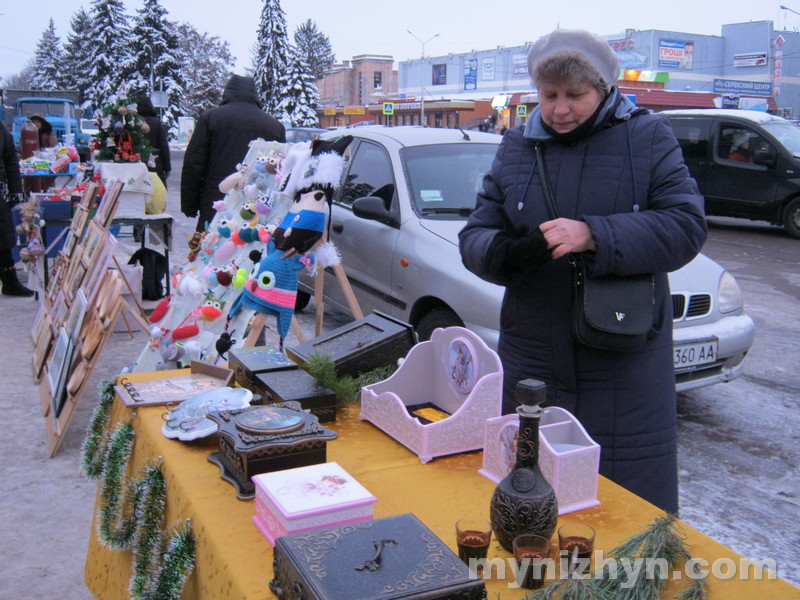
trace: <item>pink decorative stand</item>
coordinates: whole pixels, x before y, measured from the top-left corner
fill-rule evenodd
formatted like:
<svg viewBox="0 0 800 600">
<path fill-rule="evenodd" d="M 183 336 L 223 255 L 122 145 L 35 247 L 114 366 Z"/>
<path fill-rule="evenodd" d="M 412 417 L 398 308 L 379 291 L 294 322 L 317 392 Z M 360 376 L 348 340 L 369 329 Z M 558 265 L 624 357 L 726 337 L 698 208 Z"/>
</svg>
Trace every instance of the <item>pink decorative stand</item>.
<svg viewBox="0 0 800 600">
<path fill-rule="evenodd" d="M 502 368 L 499 358 L 477 335 L 461 326 L 435 330 L 430 340 L 414 345 L 399 368 L 389 379 L 361 388 L 361 420 L 368 420 L 418 455 L 423 464 L 435 457 L 480 449 L 484 446 L 484 424 L 486 419 L 499 416 L 501 412 Z M 413 415 L 420 413 L 413 408 L 426 406 L 435 411 L 441 411 L 446 418 L 432 423 Z"/>
</svg>

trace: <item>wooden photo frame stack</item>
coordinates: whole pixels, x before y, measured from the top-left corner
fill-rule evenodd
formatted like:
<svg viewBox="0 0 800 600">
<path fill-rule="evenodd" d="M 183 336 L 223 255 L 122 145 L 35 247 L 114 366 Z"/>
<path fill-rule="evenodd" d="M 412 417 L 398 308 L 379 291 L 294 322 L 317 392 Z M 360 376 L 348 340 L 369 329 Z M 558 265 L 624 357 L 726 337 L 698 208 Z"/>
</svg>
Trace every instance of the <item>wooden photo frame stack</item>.
<svg viewBox="0 0 800 600">
<path fill-rule="evenodd" d="M 123 308 L 121 293 L 123 282 L 121 274 L 110 268 L 117 245 L 116 238 L 109 233 L 122 184 L 118 182 L 111 182 L 98 211 L 92 216 L 99 186 L 93 181 L 87 187 L 73 215 L 64 248 L 57 256 L 48 288 L 31 332 L 34 348 L 32 362 L 34 376 L 39 382 L 42 413 L 46 417 L 48 446 L 51 457 L 55 455 L 78 402 L 90 377 L 98 356 Z"/>
</svg>

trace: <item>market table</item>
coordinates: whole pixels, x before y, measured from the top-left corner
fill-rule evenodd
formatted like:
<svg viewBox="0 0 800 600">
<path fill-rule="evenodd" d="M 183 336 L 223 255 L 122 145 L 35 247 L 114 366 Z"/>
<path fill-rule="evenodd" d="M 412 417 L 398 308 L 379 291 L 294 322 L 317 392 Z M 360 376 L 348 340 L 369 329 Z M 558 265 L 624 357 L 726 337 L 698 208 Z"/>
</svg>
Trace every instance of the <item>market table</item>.
<svg viewBox="0 0 800 600">
<path fill-rule="evenodd" d="M 234 487 L 220 478 L 220 469 L 206 459 L 217 447 L 216 435 L 187 443 L 162 436 L 164 407 L 139 408 L 134 414 L 117 398 L 113 409 L 112 426 L 133 416 L 136 438 L 129 472 L 137 476 L 146 459 L 162 456 L 167 489 L 165 526 L 190 518 L 196 538 L 196 566 L 185 585 L 183 597 L 198 600 L 263 600 L 275 598 L 268 588 L 273 566 L 273 549 L 252 523 L 256 503 L 236 500 Z M 416 455 L 372 425 L 359 420 L 357 404 L 342 408 L 336 422 L 325 425 L 340 434 L 338 439 L 328 443 L 327 461 L 336 461 L 378 498 L 374 512 L 377 518 L 412 512 L 456 552 L 454 522 L 462 516 L 488 517 L 490 499 L 496 485 L 477 473 L 482 461 L 481 451 L 439 458 L 423 465 Z M 662 513 L 657 508 L 601 476 L 599 487 L 600 506 L 561 516 L 560 522 L 587 522 L 597 529 L 595 549 L 609 550 L 643 528 Z M 127 600 L 131 569 L 131 551 L 109 551 L 96 538 L 98 505 L 96 504 L 85 568 L 85 582 L 94 596 L 101 600 Z M 709 575 L 708 590 L 711 600 L 800 599 L 800 590 L 782 579 L 753 580 L 751 571 L 750 579 L 734 578 L 723 580 Z M 692 556 L 712 563 L 715 559 L 726 559 L 739 565 L 743 557 L 686 524 L 682 524 Z M 511 588 L 512 572 L 508 568 L 506 580 L 486 580 L 490 600 L 522 599 L 525 590 Z M 189 372 L 185 370 L 127 374 L 132 382 L 168 377 Z M 505 559 L 511 556 L 493 540 L 488 557 Z"/>
</svg>

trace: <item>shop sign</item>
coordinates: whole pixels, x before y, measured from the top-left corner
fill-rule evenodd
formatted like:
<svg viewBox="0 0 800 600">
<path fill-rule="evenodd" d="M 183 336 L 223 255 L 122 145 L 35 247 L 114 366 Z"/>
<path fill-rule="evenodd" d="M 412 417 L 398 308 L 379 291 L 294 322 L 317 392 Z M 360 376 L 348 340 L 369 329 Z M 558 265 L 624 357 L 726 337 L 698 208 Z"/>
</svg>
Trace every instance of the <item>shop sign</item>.
<svg viewBox="0 0 800 600">
<path fill-rule="evenodd" d="M 362 115 L 366 114 L 365 108 L 361 106 L 345 106 L 343 110 L 343 115 Z"/>
<path fill-rule="evenodd" d="M 511 75 L 512 79 L 527 79 L 528 77 L 527 54 L 516 54 L 512 56 L 512 73 Z"/>
<path fill-rule="evenodd" d="M 481 60 L 481 81 L 491 81 L 495 79 L 495 58 L 486 58 Z"/>
<path fill-rule="evenodd" d="M 725 79 L 714 79 L 713 86 L 714 93 L 729 94 L 733 93 L 762 96 L 770 96 L 771 86 L 769 82 L 735 80 Z"/>
<path fill-rule="evenodd" d="M 735 54 L 733 60 L 733 67 L 742 67 L 763 66 L 767 64 L 767 52 L 755 52 L 751 53 Z"/>
<path fill-rule="evenodd" d="M 336 115 L 336 107 L 324 107 L 323 110 L 323 114 L 326 115 Z"/>
<path fill-rule="evenodd" d="M 475 90 L 477 87 L 477 59 L 465 59 L 464 64 L 464 90 Z"/>
</svg>

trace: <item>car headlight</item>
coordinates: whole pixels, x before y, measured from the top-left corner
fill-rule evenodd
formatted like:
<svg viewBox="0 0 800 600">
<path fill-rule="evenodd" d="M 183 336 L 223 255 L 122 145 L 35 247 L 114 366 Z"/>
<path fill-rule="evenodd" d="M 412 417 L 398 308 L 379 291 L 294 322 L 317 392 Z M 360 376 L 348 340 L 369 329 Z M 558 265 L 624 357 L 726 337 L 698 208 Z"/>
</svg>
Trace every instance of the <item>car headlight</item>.
<svg viewBox="0 0 800 600">
<path fill-rule="evenodd" d="M 740 309 L 743 305 L 743 298 L 741 290 L 734 276 L 727 271 L 724 271 L 720 279 L 719 286 L 719 310 L 723 313 L 729 313 Z"/>
</svg>

